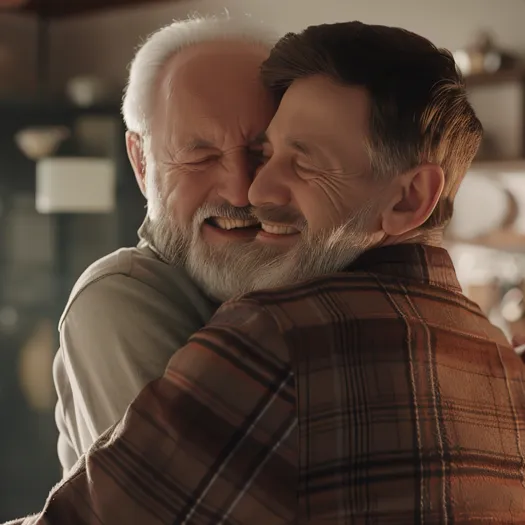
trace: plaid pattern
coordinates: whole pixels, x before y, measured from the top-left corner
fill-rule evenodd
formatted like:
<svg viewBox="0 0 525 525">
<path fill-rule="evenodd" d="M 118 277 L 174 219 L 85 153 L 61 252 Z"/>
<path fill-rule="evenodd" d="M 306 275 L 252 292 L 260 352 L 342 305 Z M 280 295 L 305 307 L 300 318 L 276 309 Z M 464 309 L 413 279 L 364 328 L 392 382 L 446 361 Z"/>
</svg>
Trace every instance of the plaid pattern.
<svg viewBox="0 0 525 525">
<path fill-rule="evenodd" d="M 41 515 L 17 522 L 36 525 L 95 524 L 186 525 L 223 524 L 275 525 L 298 523 L 370 524 L 525 523 L 525 368 L 503 336 L 461 292 L 446 250 L 418 245 L 400 245 L 368 251 L 346 272 L 271 292 L 258 292 L 224 305 L 210 323 L 173 356 L 163 378 L 150 384 L 132 404 L 122 422 L 105 434 L 78 464 L 74 473 L 53 491 Z"/>
</svg>

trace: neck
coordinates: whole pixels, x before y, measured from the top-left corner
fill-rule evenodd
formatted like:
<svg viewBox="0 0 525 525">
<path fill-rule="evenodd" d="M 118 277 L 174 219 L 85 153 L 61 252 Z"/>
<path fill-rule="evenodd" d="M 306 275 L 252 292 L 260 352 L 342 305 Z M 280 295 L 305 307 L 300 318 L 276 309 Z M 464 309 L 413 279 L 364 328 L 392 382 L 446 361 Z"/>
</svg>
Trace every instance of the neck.
<svg viewBox="0 0 525 525">
<path fill-rule="evenodd" d="M 383 240 L 379 244 L 379 246 L 386 246 L 398 244 L 423 244 L 437 247 L 441 247 L 443 242 L 443 229 L 434 229 L 429 231 L 421 230 L 415 230 L 399 236 L 385 236 Z"/>
</svg>

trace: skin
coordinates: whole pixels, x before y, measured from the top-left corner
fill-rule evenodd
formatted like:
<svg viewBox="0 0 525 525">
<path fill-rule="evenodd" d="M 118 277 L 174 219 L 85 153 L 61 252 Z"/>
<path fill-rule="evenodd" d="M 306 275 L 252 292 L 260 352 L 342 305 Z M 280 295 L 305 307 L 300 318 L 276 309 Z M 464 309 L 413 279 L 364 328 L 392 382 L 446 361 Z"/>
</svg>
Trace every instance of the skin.
<svg viewBox="0 0 525 525">
<path fill-rule="evenodd" d="M 415 230 L 425 222 L 434 209 L 443 190 L 444 178 L 442 169 L 438 165 L 422 164 L 406 173 L 397 175 L 384 182 L 375 181 L 370 172 L 370 164 L 365 144 L 368 133 L 370 103 L 368 94 L 363 88 L 338 85 L 322 75 L 295 81 L 285 94 L 277 112 L 261 142 L 262 154 L 265 160 L 249 190 L 249 199 L 262 221 L 268 220 L 271 225 L 286 225 L 286 220 L 278 224 L 264 209 L 278 208 L 303 219 L 303 223 L 308 225 L 308 235 L 314 235 L 340 228 L 360 215 L 362 219 L 361 246 L 353 246 L 347 242 L 343 248 L 354 258 L 364 249 L 379 245 L 415 241 L 420 238 L 420 233 Z M 273 245 L 279 251 L 291 250 L 305 233 L 298 228 L 286 235 L 277 236 L 262 232 L 257 235 L 256 243 Z M 350 241 L 359 244 L 359 238 Z"/>
<path fill-rule="evenodd" d="M 247 194 L 256 169 L 254 154 L 250 147 L 255 139 L 268 125 L 275 112 L 276 107 L 273 99 L 262 86 L 259 72 L 262 61 L 267 57 L 269 50 L 263 46 L 240 41 L 218 41 L 190 46 L 168 60 L 158 78 L 155 110 L 150 120 L 151 136 L 145 138 L 132 133 L 127 134 L 128 153 L 139 185 L 148 202 L 146 229 L 148 241 L 168 263 L 177 264 L 182 261 L 193 280 L 213 299 L 223 301 L 242 290 L 243 276 L 253 273 L 253 265 L 240 261 L 249 242 L 253 240 L 257 232 L 251 226 L 257 222 L 251 214 Z"/>
<path fill-rule="evenodd" d="M 155 212 L 155 201 L 159 199 L 179 226 L 189 227 L 198 209 L 206 204 L 223 206 L 235 216 L 235 209 L 249 206 L 247 194 L 255 170 L 249 147 L 261 130 L 266 128 L 275 111 L 275 103 L 259 81 L 259 68 L 269 51 L 262 46 L 234 41 L 202 43 L 192 46 L 175 55 L 165 64 L 158 83 L 156 108 L 152 120 L 151 147 L 150 156 L 155 162 L 155 176 L 149 177 L 144 161 L 144 142 L 136 134 L 128 133 L 127 139 L 128 151 L 140 188 Z M 209 227 L 203 221 L 199 233 L 207 243 L 220 245 L 239 241 L 239 232 Z M 244 232 L 252 237 L 253 232 Z"/>
<path fill-rule="evenodd" d="M 259 289 L 276 287 L 341 270 L 365 250 L 378 245 L 421 240 L 418 228 L 431 214 L 443 190 L 444 176 L 440 167 L 425 163 L 380 183 L 372 177 L 366 145 L 370 104 L 366 90 L 336 84 L 327 78 L 320 76 L 297 80 L 287 91 L 273 119 L 274 103 L 259 81 L 259 68 L 267 53 L 263 47 L 239 42 L 215 42 L 192 46 L 169 59 L 158 78 L 158 97 L 151 123 L 150 141 L 131 133 L 127 136 L 128 151 L 139 184 L 148 201 L 148 226 L 153 244 L 168 262 L 183 261 L 190 275 L 212 298 L 223 301 L 235 295 Z"/>
</svg>

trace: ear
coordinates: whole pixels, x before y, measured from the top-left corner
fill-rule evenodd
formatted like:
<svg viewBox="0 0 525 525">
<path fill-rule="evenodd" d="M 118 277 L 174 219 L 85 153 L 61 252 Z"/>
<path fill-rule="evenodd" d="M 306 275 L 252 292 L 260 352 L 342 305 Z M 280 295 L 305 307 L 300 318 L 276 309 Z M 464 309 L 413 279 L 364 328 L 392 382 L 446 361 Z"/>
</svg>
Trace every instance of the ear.
<svg viewBox="0 0 525 525">
<path fill-rule="evenodd" d="M 394 196 L 382 215 L 382 229 L 389 236 L 399 236 L 416 229 L 425 223 L 434 210 L 442 194 L 445 180 L 442 168 L 434 164 L 424 164 L 398 177 L 394 182 Z"/>
<path fill-rule="evenodd" d="M 127 131 L 126 134 L 126 146 L 128 157 L 134 172 L 138 184 L 142 193 L 146 198 L 146 181 L 145 183 L 146 168 L 144 158 L 143 142 L 141 136 L 134 132 Z"/>
</svg>

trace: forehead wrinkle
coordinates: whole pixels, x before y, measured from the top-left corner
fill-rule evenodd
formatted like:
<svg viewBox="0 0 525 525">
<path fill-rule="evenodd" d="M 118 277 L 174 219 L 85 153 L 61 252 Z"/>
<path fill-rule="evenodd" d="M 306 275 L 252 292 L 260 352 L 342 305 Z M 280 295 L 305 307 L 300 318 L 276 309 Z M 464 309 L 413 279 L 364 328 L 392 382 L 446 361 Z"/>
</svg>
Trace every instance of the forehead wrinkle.
<svg viewBox="0 0 525 525">
<path fill-rule="evenodd" d="M 207 148 L 213 148 L 224 151 L 240 147 L 248 147 L 256 133 L 268 124 L 260 117 L 266 106 L 260 111 L 254 111 L 254 119 L 250 121 L 250 109 L 244 111 L 246 105 L 252 104 L 256 88 L 261 90 L 261 97 L 266 96 L 258 77 L 258 56 L 250 52 L 244 60 L 244 51 L 240 56 L 241 66 L 238 72 L 231 63 L 227 69 L 230 74 L 218 82 L 217 91 L 204 76 L 205 71 L 198 67 L 187 77 L 185 68 L 195 63 L 192 58 L 185 64 L 180 62 L 174 67 L 178 59 L 173 60 L 163 72 L 161 95 L 157 99 L 159 126 L 162 131 L 156 133 L 167 149 L 176 155 Z M 241 91 L 239 100 L 236 95 L 240 82 L 247 82 L 248 95 L 244 96 Z M 188 139 L 205 139 L 201 142 L 184 144 Z M 255 99 L 256 104 L 266 103 L 266 99 Z M 180 91 L 181 81 L 184 81 L 184 90 Z M 222 59 L 222 55 L 218 55 L 217 59 Z M 190 109 L 195 105 L 193 113 Z"/>
</svg>

